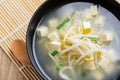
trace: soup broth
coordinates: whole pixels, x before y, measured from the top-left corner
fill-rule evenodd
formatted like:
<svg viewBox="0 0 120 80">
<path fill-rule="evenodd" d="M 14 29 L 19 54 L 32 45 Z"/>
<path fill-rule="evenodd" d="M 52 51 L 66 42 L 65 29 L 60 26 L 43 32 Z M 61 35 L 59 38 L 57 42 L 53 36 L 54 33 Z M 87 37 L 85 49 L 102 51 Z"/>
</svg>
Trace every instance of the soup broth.
<svg viewBox="0 0 120 80">
<path fill-rule="evenodd" d="M 110 12 L 101 6 L 97 7 L 97 13 L 96 10 L 96 6 L 91 3 L 77 2 L 73 3 L 70 3 L 59 7 L 53 10 L 47 14 L 46 15 L 40 22 L 37 27 L 34 37 L 33 44 L 34 56 L 40 69 L 43 70 L 44 75 L 46 75 L 49 79 L 54 80 L 113 80 L 117 78 L 119 76 L 120 72 L 120 29 L 119 24 L 120 26 L 120 21 Z M 77 45 L 79 45 L 78 46 L 72 49 L 71 48 L 75 46 Z M 105 53 L 110 53 L 110 55 L 109 55 Z M 92 14 L 92 11 L 89 10 L 94 10 Z M 91 9 L 91 5 L 92 7 L 94 9 Z M 89 52 L 91 49 L 91 53 Z M 81 57 L 81 60 L 77 60 L 80 59 Z M 109 57 L 112 56 L 112 58 Z M 97 46 L 97 51 L 96 49 Z"/>
</svg>

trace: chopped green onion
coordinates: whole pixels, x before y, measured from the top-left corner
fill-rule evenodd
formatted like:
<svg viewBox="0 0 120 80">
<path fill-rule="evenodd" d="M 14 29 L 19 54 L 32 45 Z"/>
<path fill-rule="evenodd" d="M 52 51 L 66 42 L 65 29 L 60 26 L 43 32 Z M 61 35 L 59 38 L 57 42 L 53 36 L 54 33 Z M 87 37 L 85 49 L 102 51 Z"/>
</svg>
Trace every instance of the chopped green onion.
<svg viewBox="0 0 120 80">
<path fill-rule="evenodd" d="M 69 18 L 65 18 L 63 22 L 62 22 L 56 27 L 58 30 L 62 28 L 66 23 L 70 21 L 70 19 Z"/>
<path fill-rule="evenodd" d="M 63 62 L 61 61 L 58 62 L 59 66 L 63 66 Z"/>
<path fill-rule="evenodd" d="M 87 38 L 88 38 L 93 41 L 97 41 L 101 39 L 100 38 L 94 37 L 86 37 Z M 81 37 L 81 38 L 85 38 L 85 37 Z"/>
<path fill-rule="evenodd" d="M 101 39 L 100 38 L 92 37 L 88 37 L 89 39 L 93 41 L 97 41 Z"/>
<path fill-rule="evenodd" d="M 87 76 L 85 72 L 82 72 L 81 75 L 82 78 L 85 78 Z"/>
<path fill-rule="evenodd" d="M 60 69 L 57 65 L 56 70 L 58 73 Z"/>
<path fill-rule="evenodd" d="M 53 57 L 57 55 L 58 53 L 58 51 L 56 50 L 51 53 L 51 54 Z"/>
<path fill-rule="evenodd" d="M 62 65 L 63 67 L 63 63 L 64 62 L 60 61 L 58 63 L 59 66 L 56 67 L 56 70 L 58 73 L 61 67 Z"/>
</svg>

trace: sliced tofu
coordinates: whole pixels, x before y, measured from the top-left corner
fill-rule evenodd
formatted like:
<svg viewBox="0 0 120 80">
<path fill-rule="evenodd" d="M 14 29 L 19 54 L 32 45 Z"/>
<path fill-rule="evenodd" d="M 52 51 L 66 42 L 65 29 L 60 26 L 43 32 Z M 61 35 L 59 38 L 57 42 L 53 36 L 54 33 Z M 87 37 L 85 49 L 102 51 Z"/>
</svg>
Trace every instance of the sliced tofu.
<svg viewBox="0 0 120 80">
<path fill-rule="evenodd" d="M 61 49 L 61 47 L 60 49 L 61 45 L 61 42 L 55 41 L 51 42 L 50 41 L 50 46 L 52 51 L 57 50 L 59 53 Z"/>
<path fill-rule="evenodd" d="M 99 14 L 98 13 L 97 5 L 92 6 L 90 7 L 92 16 L 95 17 Z"/>
<path fill-rule="evenodd" d="M 59 41 L 60 39 L 58 33 L 55 31 L 54 31 L 48 35 L 48 39 L 51 41 Z"/>
<path fill-rule="evenodd" d="M 52 18 L 54 19 L 50 19 L 48 23 L 50 27 L 55 27 L 59 24 L 59 20 L 56 18 Z"/>
<path fill-rule="evenodd" d="M 45 26 L 40 26 L 37 30 L 37 34 L 41 36 L 42 37 L 47 36 L 48 32 L 48 28 Z"/>
<path fill-rule="evenodd" d="M 84 63 L 82 67 L 84 68 L 82 69 L 89 70 L 96 70 L 96 66 L 95 65 L 94 60 L 90 60 L 92 61 L 88 61 Z"/>
<path fill-rule="evenodd" d="M 91 26 L 90 22 L 83 22 L 83 34 L 87 34 L 91 32 Z"/>
<path fill-rule="evenodd" d="M 119 59 L 120 55 L 119 57 L 117 54 L 113 49 L 107 50 L 103 49 L 103 51 L 102 51 L 104 56 L 108 59 L 113 62 L 115 62 L 119 60 L 120 60 L 120 57 Z"/>
<path fill-rule="evenodd" d="M 102 15 L 98 16 L 97 16 L 94 21 L 94 25 L 97 27 L 105 25 L 104 24 L 104 20 L 105 20 L 104 16 L 100 16 Z"/>
<path fill-rule="evenodd" d="M 120 56 L 116 55 L 118 54 L 112 49 L 111 48 L 108 52 L 109 55 L 111 60 L 114 62 L 115 62 L 119 60 L 120 60 L 120 57 L 119 59 Z"/>
<path fill-rule="evenodd" d="M 105 32 L 101 34 L 100 35 L 100 39 L 103 43 L 107 45 L 111 43 L 110 42 L 113 40 L 113 36 L 112 32 L 106 31 L 108 32 Z"/>
<path fill-rule="evenodd" d="M 103 68 L 107 67 L 110 62 L 106 57 L 102 56 L 102 57 L 98 64 Z"/>
<path fill-rule="evenodd" d="M 96 80 L 103 80 L 104 76 L 103 72 L 99 71 L 92 71 L 90 75 L 94 77 L 95 79 Z"/>
<path fill-rule="evenodd" d="M 84 14 L 85 19 L 89 20 L 90 19 L 92 18 L 91 10 L 89 9 L 85 9 Z"/>
<path fill-rule="evenodd" d="M 114 72 L 116 69 L 116 65 L 112 63 L 112 65 L 111 63 L 108 67 L 104 68 L 104 71 L 108 74 L 114 74 Z"/>
</svg>

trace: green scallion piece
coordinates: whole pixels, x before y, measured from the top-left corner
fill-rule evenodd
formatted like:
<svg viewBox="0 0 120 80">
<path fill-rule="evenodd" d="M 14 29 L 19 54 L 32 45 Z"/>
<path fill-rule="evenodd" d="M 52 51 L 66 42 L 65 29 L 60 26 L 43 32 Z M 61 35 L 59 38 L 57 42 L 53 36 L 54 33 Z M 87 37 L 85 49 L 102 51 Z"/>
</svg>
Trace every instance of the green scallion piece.
<svg viewBox="0 0 120 80">
<path fill-rule="evenodd" d="M 66 23 L 70 21 L 70 19 L 69 18 L 65 18 L 63 22 L 62 22 L 56 27 L 58 30 L 62 28 Z"/>
<path fill-rule="evenodd" d="M 88 38 L 93 41 L 97 41 L 101 39 L 100 38 L 94 37 L 83 37 L 85 36 L 81 37 L 82 38 Z"/>
<path fill-rule="evenodd" d="M 81 75 L 82 78 L 85 78 L 87 76 L 85 72 L 82 72 Z"/>
<path fill-rule="evenodd" d="M 51 53 L 51 54 L 53 57 L 57 55 L 58 53 L 58 51 L 56 50 Z"/>
<path fill-rule="evenodd" d="M 89 39 L 93 41 L 97 41 L 101 39 L 100 38 L 92 37 L 88 37 Z"/>
<path fill-rule="evenodd" d="M 58 62 L 59 66 L 63 66 L 63 62 L 61 61 Z"/>
<path fill-rule="evenodd" d="M 58 73 L 60 69 L 57 65 L 56 70 Z"/>
</svg>

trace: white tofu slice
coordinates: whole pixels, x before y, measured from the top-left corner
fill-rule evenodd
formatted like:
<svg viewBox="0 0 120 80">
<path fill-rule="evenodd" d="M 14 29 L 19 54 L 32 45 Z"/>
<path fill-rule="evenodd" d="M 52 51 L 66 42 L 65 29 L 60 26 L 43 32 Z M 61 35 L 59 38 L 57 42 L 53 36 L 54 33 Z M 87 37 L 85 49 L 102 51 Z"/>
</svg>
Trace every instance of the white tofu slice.
<svg viewBox="0 0 120 80">
<path fill-rule="evenodd" d="M 100 71 L 93 71 L 93 73 L 92 71 L 90 75 L 94 77 L 95 79 L 96 80 L 103 80 L 104 76 L 104 74 Z"/>
<path fill-rule="evenodd" d="M 103 68 L 107 67 L 110 62 L 106 57 L 102 56 L 102 58 L 98 64 Z"/>
<path fill-rule="evenodd" d="M 51 41 L 59 41 L 60 39 L 58 33 L 55 31 L 54 31 L 48 35 L 48 39 Z"/>
<path fill-rule="evenodd" d="M 50 42 L 51 49 L 52 51 L 57 50 L 59 53 L 61 49 L 61 47 L 60 49 L 61 43 L 62 42 L 54 41 L 52 42 Z"/>
<path fill-rule="evenodd" d="M 106 32 L 105 32 L 101 34 L 100 35 L 100 40 L 105 44 L 111 44 L 109 43 L 113 40 L 113 36 L 112 32 L 108 31 Z"/>
<path fill-rule="evenodd" d="M 99 14 L 98 13 L 97 5 L 92 6 L 90 7 L 92 16 L 95 17 Z"/>
<path fill-rule="evenodd" d="M 87 20 L 92 18 L 91 10 L 89 9 L 85 9 L 84 16 L 86 20 L 87 18 Z"/>
<path fill-rule="evenodd" d="M 45 26 L 40 26 L 37 30 L 37 34 L 41 36 L 42 37 L 47 36 L 48 32 L 48 28 Z"/>
<path fill-rule="evenodd" d="M 50 19 L 48 23 L 50 27 L 55 27 L 59 24 L 59 20 L 56 18 L 52 18 L 54 19 Z"/>
<path fill-rule="evenodd" d="M 83 33 L 86 34 L 91 32 L 91 25 L 89 21 L 87 22 L 83 22 Z"/>
<path fill-rule="evenodd" d="M 83 64 L 83 69 L 88 70 L 96 70 L 96 67 L 94 61 L 92 60 L 93 61 L 88 61 Z"/>
<path fill-rule="evenodd" d="M 108 53 L 110 57 L 110 59 L 114 62 L 118 61 L 119 60 L 120 60 L 120 58 L 119 58 L 120 56 L 116 55 L 118 54 L 112 49 L 108 51 Z"/>
<path fill-rule="evenodd" d="M 110 65 L 104 68 L 104 71 L 108 74 L 115 74 L 113 73 L 116 69 L 116 65 L 114 64 L 110 64 Z"/>
<path fill-rule="evenodd" d="M 101 16 L 97 16 L 94 21 L 94 25 L 97 27 L 99 27 L 100 25 L 100 27 L 104 25 L 105 17 L 100 15 Z"/>
<path fill-rule="evenodd" d="M 104 56 L 108 59 L 113 62 L 117 62 L 116 61 L 120 60 L 119 56 L 120 58 L 119 54 L 118 56 L 117 54 L 113 49 L 107 50 L 103 49 L 103 51 L 102 51 Z"/>
</svg>

